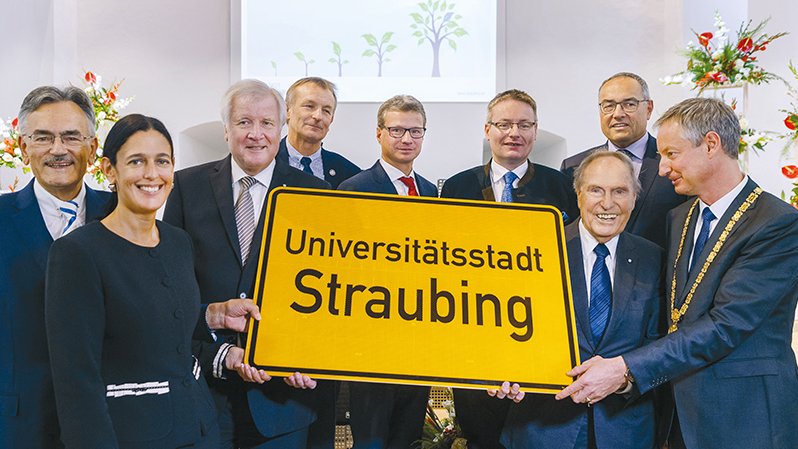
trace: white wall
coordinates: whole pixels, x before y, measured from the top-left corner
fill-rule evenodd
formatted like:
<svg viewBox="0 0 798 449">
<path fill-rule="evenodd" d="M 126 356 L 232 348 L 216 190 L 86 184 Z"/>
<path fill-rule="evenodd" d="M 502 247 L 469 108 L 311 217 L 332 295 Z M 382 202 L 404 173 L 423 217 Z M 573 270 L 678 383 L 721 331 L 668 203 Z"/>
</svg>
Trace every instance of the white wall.
<svg viewBox="0 0 798 449">
<path fill-rule="evenodd" d="M 219 116 L 219 99 L 231 80 L 230 3 L 225 1 L 139 0 L 132 2 L 89 0 L 0 0 L 4 12 L 9 10 L 18 29 L 6 47 L 6 61 L 16 61 L 0 71 L 0 117 L 13 117 L 24 95 L 35 86 L 47 83 L 79 83 L 82 72 L 89 69 L 104 75 L 106 82 L 125 77 L 121 94 L 137 96 L 127 112 L 140 112 L 161 118 L 172 132 L 178 145 L 178 167 L 221 157 L 226 151 L 221 136 L 213 143 L 213 127 Z M 604 2 L 581 0 L 558 2 L 504 0 L 503 13 L 506 65 L 499 70 L 499 89 L 514 87 L 529 91 L 538 101 L 541 128 L 565 139 L 565 145 L 538 146 L 533 156 L 555 167 L 562 157 L 605 141 L 598 124 L 597 89 L 601 81 L 616 71 L 635 71 L 648 80 L 655 103 L 655 117 L 672 104 L 693 94 L 680 87 L 662 87 L 656 79 L 683 69 L 684 61 L 676 52 L 683 48 L 690 27 L 712 26 L 711 8 L 686 2 L 642 2 L 627 0 Z M 416 165 L 420 173 L 435 180 L 482 162 L 482 127 L 485 117 L 485 104 L 431 104 L 427 106 L 429 129 L 423 152 Z M 379 154 L 374 135 L 377 104 L 341 104 L 325 146 L 348 155 L 361 166 L 370 166 Z M 746 10 L 755 21 L 774 15 L 768 29 L 794 32 L 771 46 L 761 59 L 768 69 L 787 77 L 786 60 L 795 53 L 798 25 L 793 15 L 782 13 L 794 9 L 794 0 L 715 2 L 734 18 Z M 776 84 L 751 88 L 751 122 L 755 126 L 780 130 L 782 116 L 777 108 L 787 106 L 782 87 Z M 777 157 L 782 144 L 773 143 L 766 158 L 752 158 L 752 174 L 766 189 L 777 193 L 788 184 L 780 175 Z M 737 23 L 728 20 L 729 27 L 736 31 Z M 686 19 L 700 15 L 699 23 Z"/>
</svg>

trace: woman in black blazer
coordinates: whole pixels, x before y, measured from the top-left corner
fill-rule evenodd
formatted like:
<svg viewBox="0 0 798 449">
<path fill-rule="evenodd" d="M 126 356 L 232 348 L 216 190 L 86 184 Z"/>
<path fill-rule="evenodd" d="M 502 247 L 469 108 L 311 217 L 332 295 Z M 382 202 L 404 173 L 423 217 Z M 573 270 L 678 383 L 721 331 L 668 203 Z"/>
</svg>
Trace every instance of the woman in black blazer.
<svg viewBox="0 0 798 449">
<path fill-rule="evenodd" d="M 158 119 L 135 114 L 124 117 L 110 131 L 106 141 L 102 166 L 116 195 L 110 214 L 100 221 L 84 226 L 54 243 L 49 254 L 46 284 L 46 325 L 62 440 L 67 448 L 137 448 L 218 447 L 218 433 L 212 401 L 192 350 L 192 339 L 200 309 L 199 289 L 194 274 L 191 241 L 184 231 L 156 220 L 156 212 L 167 198 L 173 183 L 173 146 L 168 132 Z"/>
</svg>

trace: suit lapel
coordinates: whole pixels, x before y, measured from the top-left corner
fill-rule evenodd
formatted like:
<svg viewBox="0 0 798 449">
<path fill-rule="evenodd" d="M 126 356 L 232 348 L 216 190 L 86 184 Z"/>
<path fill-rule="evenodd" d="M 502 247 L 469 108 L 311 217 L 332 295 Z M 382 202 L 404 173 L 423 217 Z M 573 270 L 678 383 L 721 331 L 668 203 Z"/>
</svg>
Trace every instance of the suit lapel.
<svg viewBox="0 0 798 449">
<path fill-rule="evenodd" d="M 650 135 L 649 135 L 640 173 L 638 177 L 641 185 L 641 191 L 636 200 L 635 206 L 625 229 L 632 229 L 636 221 L 641 210 L 641 206 L 651 191 L 655 180 L 658 176 L 659 166 L 659 159 L 656 144 L 656 140 Z"/>
<path fill-rule="evenodd" d="M 16 210 L 11 221 L 16 229 L 16 233 L 21 243 L 32 251 L 37 264 L 43 273 L 46 268 L 48 251 L 53 240 L 47 228 L 41 213 L 33 188 L 33 179 L 23 190 L 18 193 L 16 200 Z"/>
<path fill-rule="evenodd" d="M 579 342 L 581 347 L 590 354 L 594 353 L 594 345 L 592 339 L 592 333 L 589 322 L 588 301 L 588 294 L 586 288 L 586 277 L 584 272 L 582 254 L 581 241 L 579 235 L 578 221 L 566 227 L 566 244 L 574 309 L 577 321 L 577 325 L 583 338 Z"/>
<path fill-rule="evenodd" d="M 626 316 L 626 310 L 634 295 L 635 274 L 638 268 L 637 258 L 635 256 L 636 246 L 630 241 L 625 233 L 620 234 L 615 257 L 615 266 L 612 293 L 612 304 L 609 323 L 607 325 L 602 341 L 612 341 L 611 335 L 615 332 L 621 321 L 621 317 Z"/>
<path fill-rule="evenodd" d="M 675 302 L 678 307 L 682 302 L 688 290 L 687 284 L 690 280 L 688 277 L 689 262 L 692 254 L 694 243 L 693 238 L 698 218 L 698 206 L 697 204 L 687 227 L 687 231 L 684 238 L 684 242 L 677 266 L 675 266 L 677 287 L 676 289 L 679 299 Z M 681 239 L 681 236 L 687 216 L 687 211 L 690 209 L 685 209 L 685 214 L 674 220 L 673 228 L 671 234 L 674 238 Z M 677 239 L 674 252 L 678 249 L 678 240 Z M 667 287 L 669 290 L 670 286 L 668 283 Z M 672 281 L 668 278 L 667 282 Z"/>
<path fill-rule="evenodd" d="M 372 178 L 372 181 L 376 187 L 376 193 L 393 194 L 398 194 L 397 190 L 378 160 L 369 170 Z"/>
<path fill-rule="evenodd" d="M 241 260 L 241 254 L 236 225 L 233 201 L 232 177 L 231 166 L 231 156 L 229 155 L 214 167 L 209 176 L 211 186 L 223 226 L 226 232 L 231 247 Z"/>
</svg>

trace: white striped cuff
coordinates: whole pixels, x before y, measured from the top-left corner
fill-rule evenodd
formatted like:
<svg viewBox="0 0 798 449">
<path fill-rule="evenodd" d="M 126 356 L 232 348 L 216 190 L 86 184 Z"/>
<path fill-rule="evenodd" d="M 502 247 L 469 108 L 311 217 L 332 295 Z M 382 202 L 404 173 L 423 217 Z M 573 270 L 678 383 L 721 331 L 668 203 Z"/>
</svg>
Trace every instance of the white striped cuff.
<svg viewBox="0 0 798 449">
<path fill-rule="evenodd" d="M 127 396 L 138 396 L 150 394 L 154 394 L 159 395 L 169 393 L 169 381 L 152 381 L 154 382 L 138 383 L 126 383 L 117 385 L 113 384 L 107 385 L 107 390 L 106 397 L 111 397 L 115 398 Z"/>
<path fill-rule="evenodd" d="M 220 347 L 213 361 L 212 366 L 212 373 L 213 377 L 222 379 L 226 379 L 223 373 L 224 367 L 224 362 L 228 352 L 234 345 L 227 343 L 223 343 Z"/>
</svg>

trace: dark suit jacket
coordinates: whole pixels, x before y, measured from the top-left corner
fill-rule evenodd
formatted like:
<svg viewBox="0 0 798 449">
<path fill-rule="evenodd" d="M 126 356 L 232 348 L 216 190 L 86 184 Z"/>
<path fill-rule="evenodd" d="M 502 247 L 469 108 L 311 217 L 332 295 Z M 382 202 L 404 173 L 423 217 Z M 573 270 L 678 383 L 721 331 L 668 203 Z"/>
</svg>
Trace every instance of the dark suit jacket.
<svg viewBox="0 0 798 449">
<path fill-rule="evenodd" d="M 0 254 L 0 330 L 0 361 L 0 447 L 17 448 L 38 448 L 47 449 L 60 446 L 58 425 L 44 324 L 44 294 L 45 272 L 49 248 L 53 242 L 41 214 L 31 181 L 26 187 L 15 193 L 0 195 Z M 99 192 L 84 186 L 86 190 L 86 222 L 95 220 L 105 212 L 105 206 L 110 196 L 107 192 Z"/>
<path fill-rule="evenodd" d="M 337 189 L 340 183 L 360 172 L 360 168 L 340 154 L 321 148 L 321 154 L 324 176 L 324 180 L 328 182 L 333 189 Z M 288 155 L 286 141 L 287 137 L 284 137 L 280 142 L 279 150 L 275 159 L 288 164 Z"/>
<path fill-rule="evenodd" d="M 350 386 L 350 404 L 351 416 L 350 420 L 354 441 L 354 449 L 407 449 L 417 440 L 421 439 L 430 387 L 353 382 Z M 338 190 L 390 194 L 397 194 L 395 187 L 378 160 L 374 165 L 351 178 L 340 185 Z M 419 196 L 437 197 L 437 187 L 416 172 L 415 177 Z"/>
<path fill-rule="evenodd" d="M 373 166 L 363 171 L 342 183 L 337 190 L 377 193 L 390 194 L 398 194 L 397 190 L 378 160 Z M 415 175 L 418 192 L 420 196 L 437 197 L 438 193 L 436 186 L 416 172 Z"/>
<path fill-rule="evenodd" d="M 667 212 L 689 199 L 689 197 L 677 194 L 674 190 L 672 183 L 666 178 L 658 176 L 660 156 L 657 150 L 656 140 L 653 136 L 649 135 L 640 173 L 638 177 L 641 185 L 641 190 L 625 230 L 645 238 L 665 248 L 666 244 L 664 223 Z M 607 143 L 587 150 L 565 159 L 561 165 L 560 170 L 568 179 L 569 184 L 573 187 L 573 178 L 576 167 L 592 152 L 602 150 L 607 150 Z"/>
<path fill-rule="evenodd" d="M 545 166 L 529 162 L 526 174 L 519 181 L 518 186 L 513 192 L 513 201 L 521 203 L 542 204 L 555 206 L 563 212 L 563 217 L 566 224 L 571 223 L 578 214 L 576 197 L 571 187 L 563 175 L 555 170 Z M 441 198 L 451 198 L 495 201 L 490 176 L 490 163 L 483 166 L 478 166 L 459 173 L 447 179 L 441 191 Z"/>
<path fill-rule="evenodd" d="M 672 382 L 679 424 L 687 447 L 706 448 L 744 447 L 749 448 L 798 448 L 798 373 L 795 356 L 791 348 L 792 330 L 798 296 L 798 211 L 768 193 L 762 193 L 758 200 L 742 215 L 696 289 L 692 300 L 676 331 L 653 343 L 625 354 L 624 358 L 642 393 L 667 381 Z M 688 275 L 687 266 L 693 247 L 692 237 L 699 215 L 697 206 L 689 224 L 682 253 L 676 268 L 676 306 L 683 303 L 710 252 L 732 216 L 757 185 L 749 179 L 743 190 L 720 219 L 701 254 L 697 267 Z M 673 209 L 668 218 L 669 240 L 666 279 L 666 292 L 669 298 L 677 248 L 691 202 Z"/>
<path fill-rule="evenodd" d="M 577 221 L 566 227 L 565 232 L 573 300 L 577 323 L 577 334 L 582 362 L 597 355 L 607 358 L 617 356 L 655 340 L 665 332 L 661 312 L 664 298 L 661 284 L 663 252 L 659 247 L 644 239 L 626 232 L 620 234 L 617 249 L 610 320 L 603 337 L 599 342 L 593 341 L 589 317 L 588 292 L 585 281 L 589 274 L 584 272 L 579 226 Z M 654 406 L 651 393 L 630 402 L 624 395 L 613 394 L 589 408 L 584 404 L 576 404 L 569 400 L 556 401 L 552 395 L 530 394 L 520 403 L 512 406 L 503 434 L 503 443 L 509 448 L 553 448 L 557 447 L 578 448 L 575 444 L 578 434 L 588 426 L 588 414 L 592 414 L 597 446 L 601 448 L 630 449 L 650 449 L 654 446 L 655 430 Z"/>
<path fill-rule="evenodd" d="M 464 434 L 468 440 L 470 449 L 502 449 L 499 439 L 509 408 L 509 401 L 489 397 L 484 391 L 476 390 L 454 389 L 454 399 L 457 406 L 458 419 Z M 563 214 L 564 223 L 569 224 L 578 214 L 576 196 L 564 176 L 556 170 L 541 165 L 528 162 L 528 171 L 519 181 L 518 186 L 513 192 L 513 201 L 521 203 L 543 204 L 557 207 Z M 490 178 L 490 163 L 483 166 L 478 166 L 459 173 L 446 180 L 441 192 L 441 198 L 449 198 L 496 201 Z"/>
<path fill-rule="evenodd" d="M 194 249 L 196 277 L 200 287 L 201 300 L 205 304 L 239 297 L 253 298 L 258 256 L 264 227 L 266 207 L 262 209 L 260 219 L 252 240 L 252 247 L 247 264 L 242 264 L 240 246 L 235 222 L 231 170 L 231 155 L 224 159 L 181 170 L 175 173 L 174 187 L 165 208 L 164 221 L 186 230 L 191 237 Z M 266 437 L 272 437 L 307 427 L 316 419 L 316 395 L 314 391 L 294 389 L 277 380 L 260 385 L 247 383 L 243 386 L 247 391 L 247 399 L 250 413 L 259 432 Z M 329 183 L 275 160 L 275 167 L 269 190 L 281 186 L 287 186 L 328 189 Z M 238 377 L 234 375 L 228 382 L 236 382 Z"/>
</svg>

